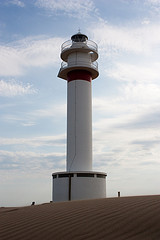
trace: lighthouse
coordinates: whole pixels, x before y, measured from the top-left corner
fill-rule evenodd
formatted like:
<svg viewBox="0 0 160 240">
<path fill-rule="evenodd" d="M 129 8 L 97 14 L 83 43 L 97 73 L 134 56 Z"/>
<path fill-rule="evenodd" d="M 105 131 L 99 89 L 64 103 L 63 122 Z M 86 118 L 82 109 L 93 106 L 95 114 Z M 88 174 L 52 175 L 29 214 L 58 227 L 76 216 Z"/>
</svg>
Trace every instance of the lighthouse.
<svg viewBox="0 0 160 240">
<path fill-rule="evenodd" d="M 52 174 L 53 180 L 53 195 L 52 200 L 56 202 L 75 200 L 105 198 L 106 196 L 106 173 L 93 171 L 92 166 L 92 80 L 97 78 L 99 74 L 98 69 L 98 64 L 96 60 L 98 59 L 98 48 L 96 43 L 88 39 L 88 37 L 80 32 L 72 36 L 71 39 L 63 43 L 61 47 L 61 57 L 62 61 L 60 71 L 59 69 L 58 77 L 67 81 L 67 157 L 66 172 L 57 172 Z"/>
</svg>

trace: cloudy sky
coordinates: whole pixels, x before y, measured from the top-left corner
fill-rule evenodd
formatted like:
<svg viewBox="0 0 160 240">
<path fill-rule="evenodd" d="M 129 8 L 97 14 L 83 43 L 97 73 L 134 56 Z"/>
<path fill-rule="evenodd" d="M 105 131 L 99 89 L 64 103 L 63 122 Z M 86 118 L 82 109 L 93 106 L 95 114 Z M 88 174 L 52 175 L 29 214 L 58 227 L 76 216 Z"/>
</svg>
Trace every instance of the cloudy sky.
<svg viewBox="0 0 160 240">
<path fill-rule="evenodd" d="M 59 56 L 61 44 L 80 30 L 97 43 L 99 48 L 99 77 L 93 81 L 93 166 L 94 170 L 107 172 L 107 197 L 117 196 L 117 192 L 121 190 L 121 196 L 137 195 L 160 194 L 159 186 L 160 178 L 160 13 L 160 0 L 48 0 L 0 0 L 0 179 L 0 206 L 18 206 L 27 205 L 34 201 L 38 203 L 51 201 L 52 172 L 66 170 L 66 97 L 67 83 L 57 77 L 61 61 Z"/>
</svg>

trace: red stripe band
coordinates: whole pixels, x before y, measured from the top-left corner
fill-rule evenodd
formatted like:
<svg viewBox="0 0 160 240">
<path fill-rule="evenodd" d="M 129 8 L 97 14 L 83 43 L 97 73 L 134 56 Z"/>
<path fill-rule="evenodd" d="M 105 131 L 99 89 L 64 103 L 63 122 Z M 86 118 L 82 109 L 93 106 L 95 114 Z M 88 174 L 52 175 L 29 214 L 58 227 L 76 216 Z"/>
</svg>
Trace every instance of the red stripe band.
<svg viewBox="0 0 160 240">
<path fill-rule="evenodd" d="M 91 82 L 92 80 L 92 76 L 90 72 L 85 70 L 72 70 L 74 71 L 70 71 L 67 75 L 67 78 L 68 82 L 75 80 L 85 80 Z"/>
</svg>

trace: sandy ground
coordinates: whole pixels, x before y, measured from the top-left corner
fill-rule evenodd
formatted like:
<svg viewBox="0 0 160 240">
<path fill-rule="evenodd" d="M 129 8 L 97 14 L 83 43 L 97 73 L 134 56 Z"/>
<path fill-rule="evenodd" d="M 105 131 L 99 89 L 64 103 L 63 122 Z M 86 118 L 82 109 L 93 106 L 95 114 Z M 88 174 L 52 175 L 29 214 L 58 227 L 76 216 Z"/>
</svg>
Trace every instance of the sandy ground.
<svg viewBox="0 0 160 240">
<path fill-rule="evenodd" d="M 97 240 L 103 239 L 108 240 L 124 240 L 128 239 L 133 240 L 160 240 L 160 195 L 156 196 L 146 196 L 111 198 L 92 200 L 75 201 L 71 202 L 55 203 L 48 203 L 40 205 L 36 205 L 27 207 L 7 208 L 0 208 L 0 240 L 42 240 L 67 240 L 71 239 L 76 240 L 88 240 L 92 239 Z"/>
</svg>

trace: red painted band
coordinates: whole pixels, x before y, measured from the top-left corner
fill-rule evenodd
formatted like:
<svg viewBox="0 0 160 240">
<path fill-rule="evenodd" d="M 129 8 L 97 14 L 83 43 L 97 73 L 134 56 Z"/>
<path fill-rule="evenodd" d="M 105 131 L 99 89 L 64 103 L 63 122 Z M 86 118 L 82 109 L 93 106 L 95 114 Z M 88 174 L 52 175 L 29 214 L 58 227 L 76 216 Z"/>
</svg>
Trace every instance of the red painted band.
<svg viewBox="0 0 160 240">
<path fill-rule="evenodd" d="M 67 78 L 68 82 L 75 80 L 85 80 L 91 82 L 92 80 L 92 76 L 90 72 L 85 70 L 72 70 L 74 71 L 70 71 L 67 75 Z"/>
</svg>

